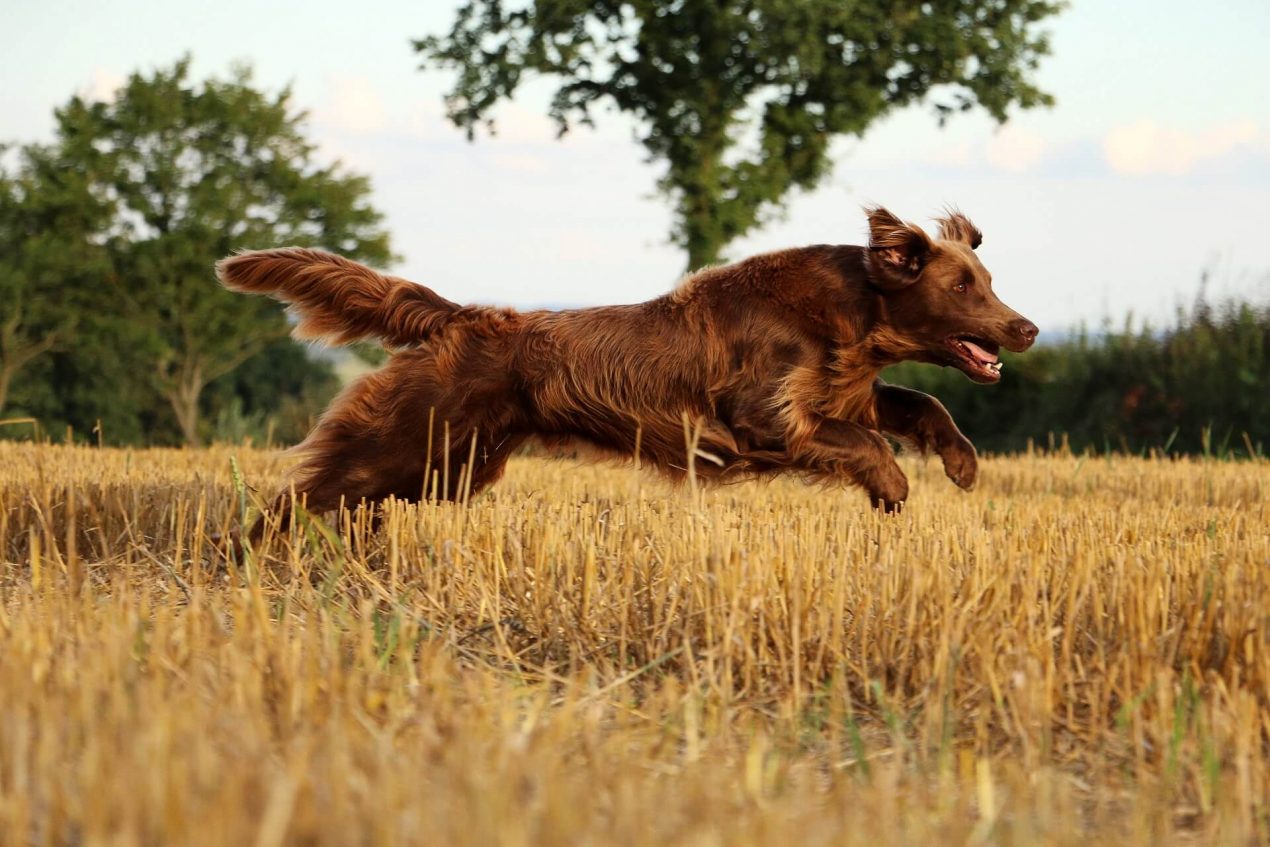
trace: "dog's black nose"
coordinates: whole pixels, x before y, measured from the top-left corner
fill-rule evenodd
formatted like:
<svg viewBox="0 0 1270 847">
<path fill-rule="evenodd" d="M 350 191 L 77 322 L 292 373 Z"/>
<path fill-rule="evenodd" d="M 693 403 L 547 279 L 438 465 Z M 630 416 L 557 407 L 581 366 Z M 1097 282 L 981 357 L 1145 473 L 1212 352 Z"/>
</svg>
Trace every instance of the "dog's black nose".
<svg viewBox="0 0 1270 847">
<path fill-rule="evenodd" d="M 1039 333 L 1038 327 L 1030 321 L 1024 320 L 1016 324 L 1016 328 L 1020 335 L 1029 343 L 1033 342 Z"/>
</svg>

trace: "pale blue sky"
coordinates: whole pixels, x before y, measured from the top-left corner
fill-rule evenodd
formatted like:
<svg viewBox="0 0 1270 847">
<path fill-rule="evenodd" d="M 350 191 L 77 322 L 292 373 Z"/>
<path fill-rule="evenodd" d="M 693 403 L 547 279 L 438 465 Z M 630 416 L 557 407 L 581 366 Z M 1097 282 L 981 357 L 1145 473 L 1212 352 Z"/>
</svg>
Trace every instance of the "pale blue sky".
<svg viewBox="0 0 1270 847">
<path fill-rule="evenodd" d="M 982 115 L 960 116 L 942 131 L 921 108 L 896 114 L 875 126 L 863 140 L 845 140 L 836 147 L 836 171 L 817 191 L 792 197 L 785 219 L 729 248 L 732 258 L 776 247 L 822 242 L 859 243 L 863 232 L 860 204 L 881 201 L 903 216 L 924 222 L 945 203 L 959 204 L 987 234 L 981 253 L 1005 299 L 1046 328 L 1120 318 L 1128 312 L 1159 320 L 1193 298 L 1201 268 L 1214 267 L 1213 291 L 1270 299 L 1270 255 L 1265 244 L 1270 196 L 1270 1 L 1246 0 L 1206 3 L 1139 0 L 1077 0 L 1052 26 L 1054 49 L 1038 79 L 1059 101 L 1053 110 L 1023 113 L 1000 131 Z M 107 96 L 126 72 L 170 63 L 188 50 L 197 75 L 223 74 L 236 59 L 250 61 L 262 86 L 293 85 L 297 103 L 311 111 L 311 133 L 325 153 L 369 174 L 403 260 L 395 270 L 458 300 L 527 306 L 635 301 L 664 291 L 682 272 L 682 253 L 666 243 L 670 212 L 652 192 L 659 167 L 647 163 L 621 115 L 558 143 L 543 113 L 549 85 L 529 85 L 517 103 L 502 110 L 501 136 L 469 144 L 443 118 L 440 97 L 448 79 L 437 72 L 420 73 L 408 39 L 445 28 L 457 2 L 176 2 L 53 0 L 35 3 L 0 0 L 0 141 L 46 140 L 51 130 L 51 110 L 75 91 Z"/>
</svg>

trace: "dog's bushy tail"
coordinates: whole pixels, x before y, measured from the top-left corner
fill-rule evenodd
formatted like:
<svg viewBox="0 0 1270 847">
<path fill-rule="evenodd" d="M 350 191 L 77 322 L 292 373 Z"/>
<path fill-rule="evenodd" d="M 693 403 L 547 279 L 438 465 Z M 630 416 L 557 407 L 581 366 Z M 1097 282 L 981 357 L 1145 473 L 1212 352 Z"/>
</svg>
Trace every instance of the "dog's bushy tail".
<svg viewBox="0 0 1270 847">
<path fill-rule="evenodd" d="M 334 345 L 375 337 L 391 347 L 406 347 L 426 341 L 464 309 L 421 285 L 380 273 L 344 257 L 318 250 L 292 247 L 240 253 L 222 260 L 215 265 L 218 278 L 225 287 L 235 291 L 265 294 L 287 303 L 300 320 L 292 333 L 298 338 L 321 339 Z"/>
</svg>

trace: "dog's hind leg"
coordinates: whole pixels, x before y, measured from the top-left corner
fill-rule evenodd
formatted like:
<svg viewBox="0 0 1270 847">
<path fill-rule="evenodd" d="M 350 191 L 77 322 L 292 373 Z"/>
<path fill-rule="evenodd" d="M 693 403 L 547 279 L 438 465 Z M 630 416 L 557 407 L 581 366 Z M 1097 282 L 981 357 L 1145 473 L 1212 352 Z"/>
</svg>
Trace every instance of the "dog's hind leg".
<svg viewBox="0 0 1270 847">
<path fill-rule="evenodd" d="M 315 448 L 299 479 L 275 497 L 268 509 L 257 519 L 247 536 L 253 544 L 259 544 L 270 522 L 281 532 L 285 532 L 296 506 L 300 506 L 308 513 L 319 514 L 331 511 L 343 504 L 351 509 L 363 501 L 376 502 L 395 495 L 404 499 L 418 499 L 422 485 L 424 457 L 404 456 L 382 444 L 360 442 L 341 449 L 334 447 L 320 452 Z M 391 473 L 384 473 L 391 464 Z"/>
<path fill-rule="evenodd" d="M 292 487 L 277 495 L 267 513 L 278 528 L 284 530 L 296 503 L 302 503 L 309 513 L 320 514 L 342 505 L 351 508 L 364 501 L 374 503 L 393 497 L 409 503 L 429 498 L 459 501 L 477 493 L 500 478 L 512 453 L 524 442 L 526 435 L 508 426 L 509 410 L 495 404 L 479 403 L 479 414 L 460 416 L 458 421 L 437 423 L 436 412 L 405 415 L 399 425 L 367 433 L 336 415 L 334 420 L 324 421 L 300 449 L 307 457 Z M 259 542 L 266 528 L 266 516 L 261 517 L 248 535 L 253 542 Z"/>
<path fill-rule="evenodd" d="M 252 543 L 259 543 L 270 520 L 284 531 L 296 503 L 303 503 L 307 512 L 324 513 L 342 504 L 354 507 L 363 500 L 378 500 L 393 494 L 404 493 L 405 479 L 411 479 L 416 499 L 422 490 L 424 469 L 427 464 L 427 411 L 420 412 L 420 404 L 426 404 L 432 394 L 411 373 L 421 369 L 417 355 L 399 354 L 384 369 L 358 379 L 337 398 L 296 453 L 304 457 L 293 482 L 281 491 L 247 534 Z"/>
<path fill-rule="evenodd" d="M 496 481 L 513 450 L 523 441 L 524 414 L 496 340 L 481 336 L 455 348 L 424 348 L 398 352 L 384 369 L 359 379 L 338 398 L 297 452 L 305 457 L 294 482 L 294 496 L 311 513 L 327 512 L 343 503 L 349 507 L 394 497 L 412 502 L 427 497 L 458 501 Z M 290 488 L 273 501 L 279 527 L 283 526 L 293 507 Z M 265 526 L 259 522 L 250 535 L 258 541 Z"/>
</svg>

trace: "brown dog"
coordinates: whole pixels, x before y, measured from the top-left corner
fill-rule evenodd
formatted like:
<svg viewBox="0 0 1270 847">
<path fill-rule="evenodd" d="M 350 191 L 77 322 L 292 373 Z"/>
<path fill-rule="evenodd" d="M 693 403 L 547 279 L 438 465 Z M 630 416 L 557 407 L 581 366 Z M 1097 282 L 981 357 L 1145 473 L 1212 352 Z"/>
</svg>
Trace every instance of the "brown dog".
<svg viewBox="0 0 1270 847">
<path fill-rule="evenodd" d="M 689 466 L 686 431 L 696 434 L 694 470 L 700 478 L 730 480 L 793 471 L 817 479 L 860 484 L 874 503 L 890 511 L 903 504 L 909 487 L 882 432 L 940 454 L 949 477 L 965 490 L 975 485 L 976 453 L 938 400 L 878 380 L 885 367 L 907 359 L 957 367 L 978 383 L 1000 380 L 999 347 L 1019 352 L 1029 349 L 1039 330 L 995 297 L 990 275 L 974 253 L 982 234 L 957 211 L 941 219 L 939 241 L 881 208 L 872 208 L 868 247 L 821 245 L 777 252 L 699 271 L 666 295 L 638 304 L 553 312 L 531 312 L 458 305 L 425 288 L 324 252 L 294 248 L 249 252 L 218 263 L 218 278 L 231 290 L 267 294 L 290 303 L 299 320 L 295 335 L 341 343 L 375 337 L 397 351 L 385 368 L 357 380 L 336 399 L 298 451 L 305 457 L 293 488 L 314 512 L 388 497 L 453 499 L 496 482 L 512 452 L 529 437 L 552 443 L 582 442 L 619 456 L 637 456 L 674 477 L 684 476 Z M 285 518 L 290 500 L 284 493 L 274 506 Z"/>
</svg>

